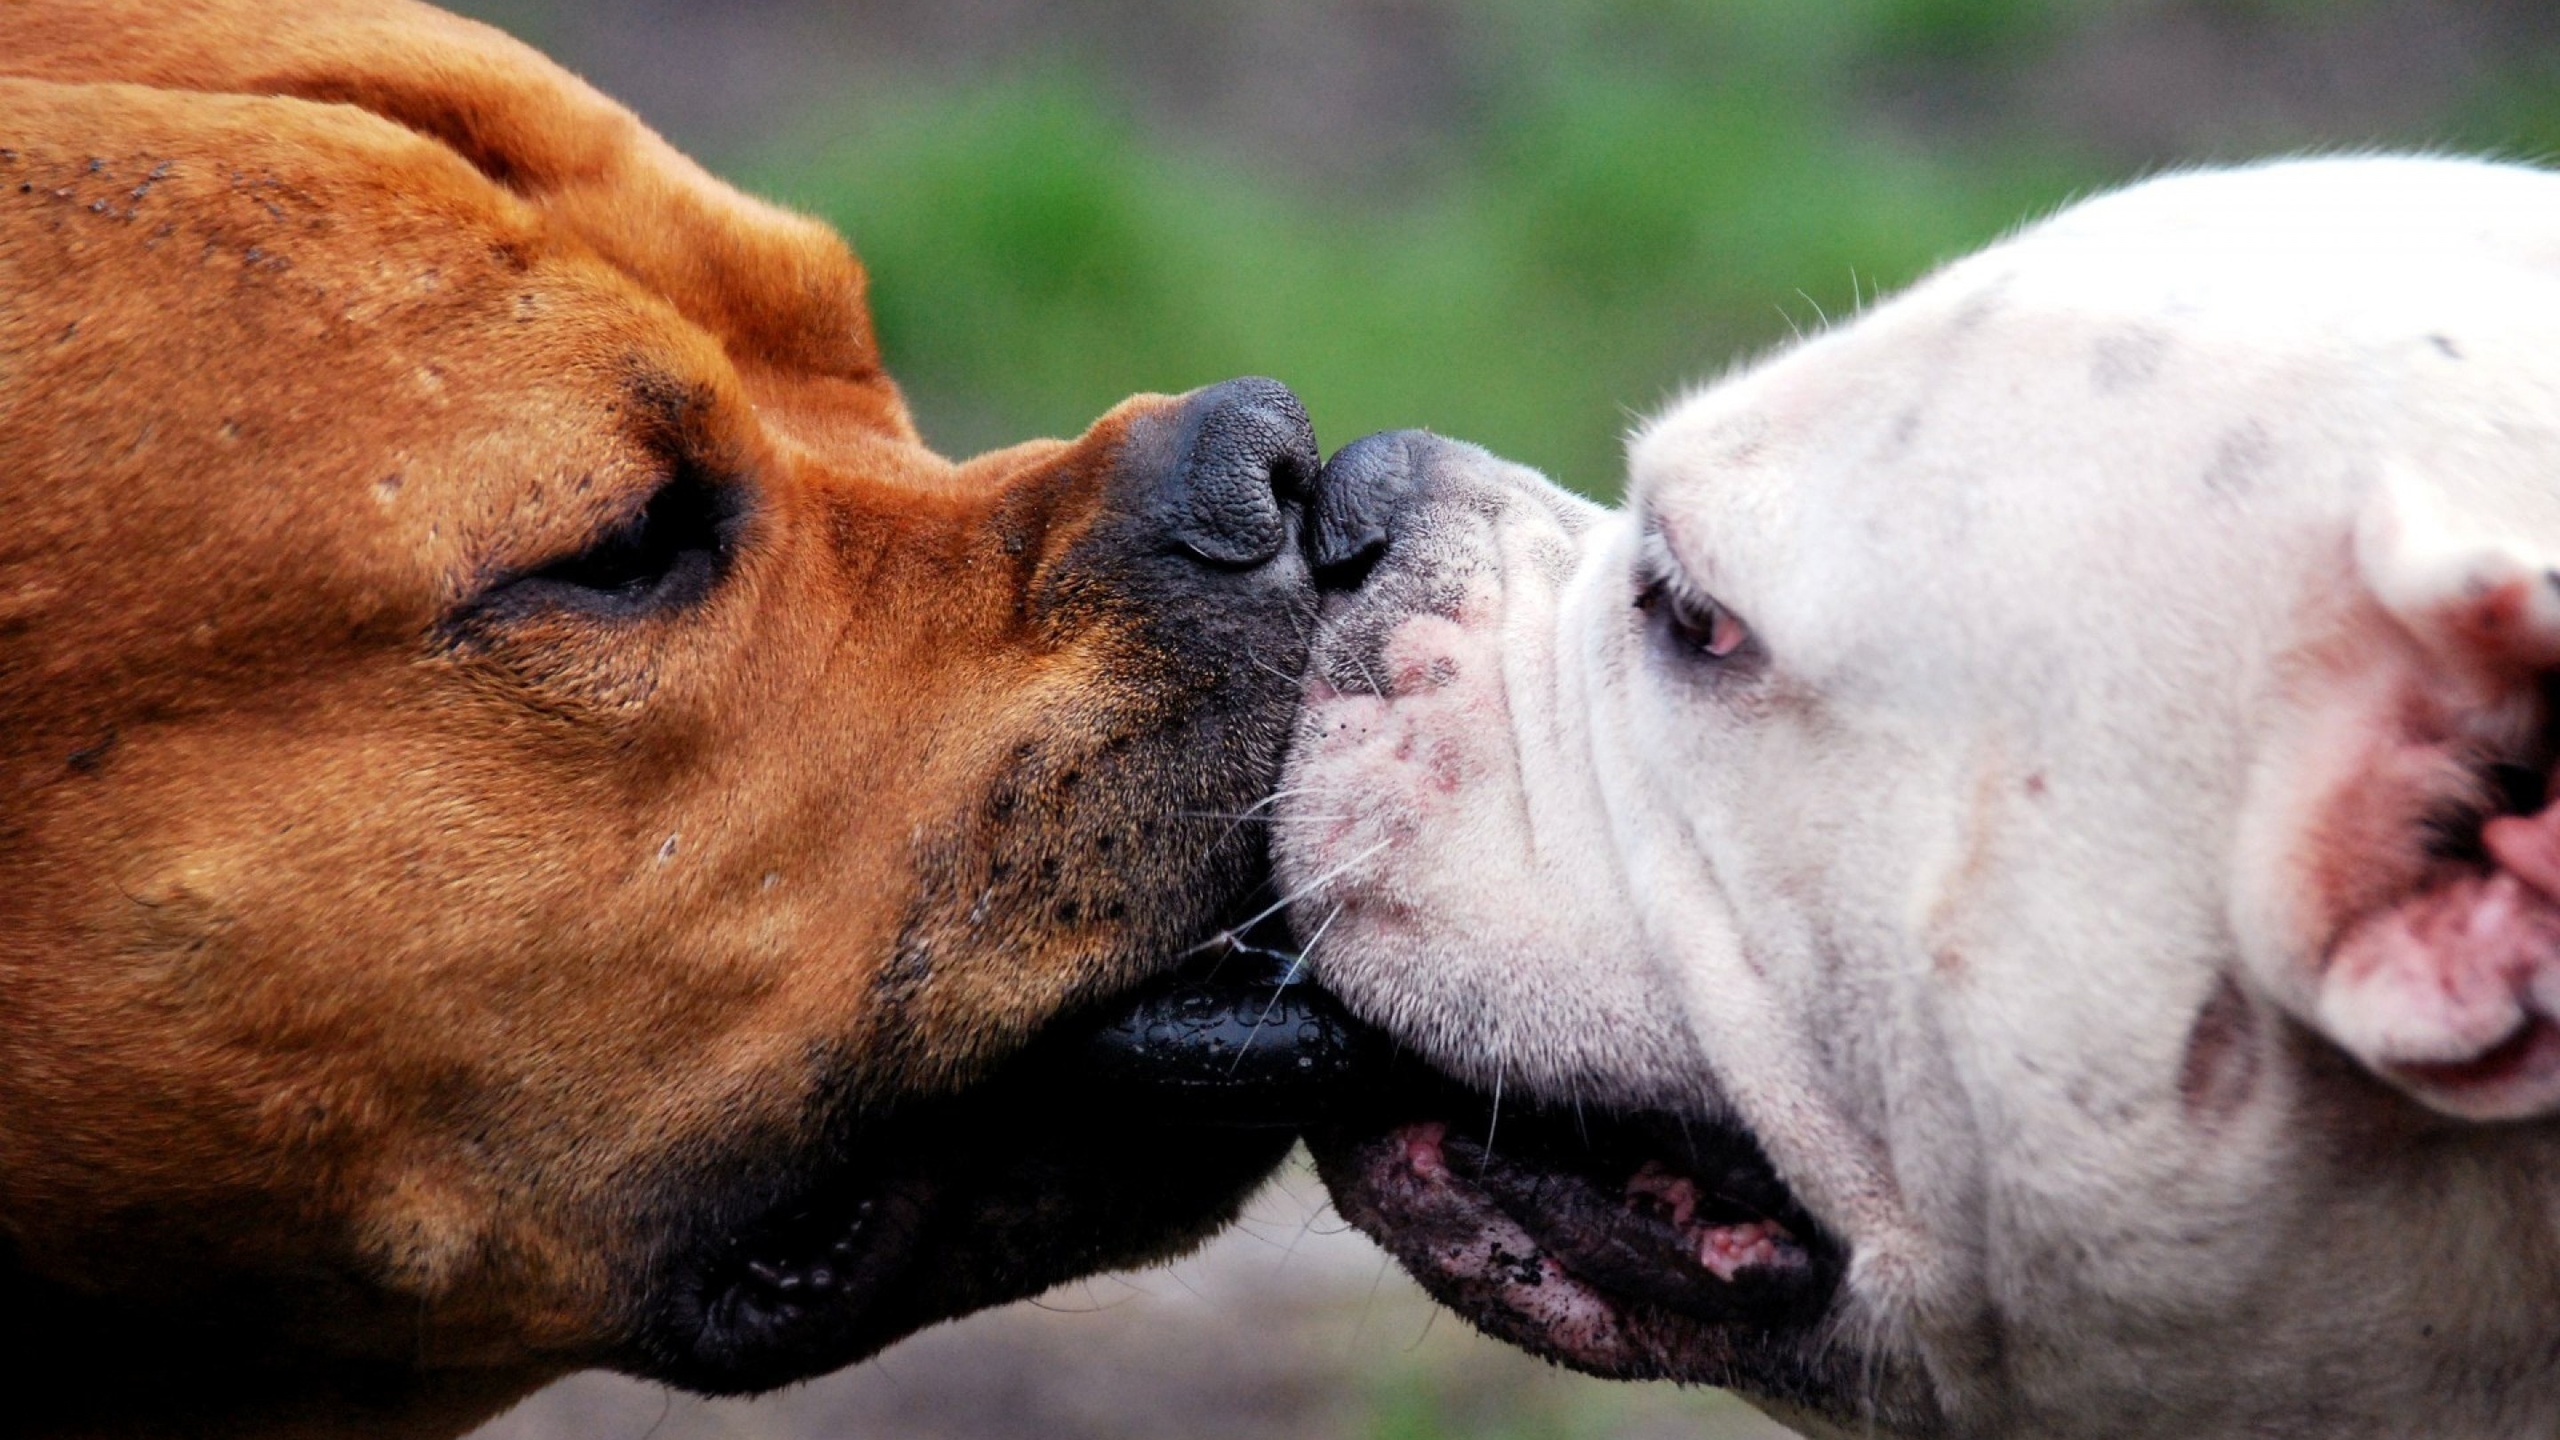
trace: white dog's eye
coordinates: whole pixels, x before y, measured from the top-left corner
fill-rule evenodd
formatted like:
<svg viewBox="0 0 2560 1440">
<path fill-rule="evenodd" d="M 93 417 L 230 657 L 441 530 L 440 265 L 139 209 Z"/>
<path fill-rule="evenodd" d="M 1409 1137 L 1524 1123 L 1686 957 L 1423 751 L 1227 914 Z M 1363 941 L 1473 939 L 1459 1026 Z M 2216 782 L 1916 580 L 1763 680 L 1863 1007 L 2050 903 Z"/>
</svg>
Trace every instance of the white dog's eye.
<svg viewBox="0 0 2560 1440">
<path fill-rule="evenodd" d="M 1751 637 L 1748 627 L 1727 607 L 1676 578 L 1659 574 L 1644 587 L 1637 600 L 1637 607 L 1656 617 L 1674 639 L 1690 650 L 1710 659 L 1725 660 L 1742 650 Z"/>
</svg>

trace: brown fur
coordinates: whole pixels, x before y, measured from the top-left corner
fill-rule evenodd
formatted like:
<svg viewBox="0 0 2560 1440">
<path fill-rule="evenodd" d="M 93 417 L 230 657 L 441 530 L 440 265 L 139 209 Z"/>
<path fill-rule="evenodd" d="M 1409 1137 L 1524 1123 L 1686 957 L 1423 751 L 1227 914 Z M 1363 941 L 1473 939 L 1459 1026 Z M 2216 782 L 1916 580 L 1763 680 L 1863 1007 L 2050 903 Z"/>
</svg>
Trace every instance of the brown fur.
<svg viewBox="0 0 2560 1440">
<path fill-rule="evenodd" d="M 1135 399 L 1083 437 L 949 463 L 921 445 L 867 328 L 861 270 L 830 231 L 726 189 L 586 86 L 494 31 L 398 0 L 40 0 L 0 10 L 0 965 L 0 1304 L 39 1328 L 65 1296 L 148 1316 L 251 1317 L 263 1380 L 205 1400 L 184 1424 L 456 1428 L 517 1392 L 625 1342 L 662 1195 L 740 1146 L 800 1144 L 845 1104 L 948 1091 L 976 1080 L 1063 1006 L 1130 983 L 1204 919 L 1161 895 L 1216 890 L 1207 837 L 1139 863 L 1137 833 L 1242 783 L 1128 755 L 1218 682 L 1144 634 L 1134 601 L 1078 580 L 1124 435 L 1171 402 Z M 673 463 L 745 479 L 757 506 L 732 573 L 691 614 L 604 626 L 544 614 L 489 621 L 470 602 L 492 579 L 570 552 L 645 496 Z M 129 1402 L 44 1396 L 53 1382 L 122 1386 L 171 1362 L 144 1338 L 85 1377 L 16 1372 L 10 1401 L 77 1430 Z M 955 919 L 983 873 L 995 918 Z M 1027 892 L 1042 868 L 1074 919 Z"/>
</svg>

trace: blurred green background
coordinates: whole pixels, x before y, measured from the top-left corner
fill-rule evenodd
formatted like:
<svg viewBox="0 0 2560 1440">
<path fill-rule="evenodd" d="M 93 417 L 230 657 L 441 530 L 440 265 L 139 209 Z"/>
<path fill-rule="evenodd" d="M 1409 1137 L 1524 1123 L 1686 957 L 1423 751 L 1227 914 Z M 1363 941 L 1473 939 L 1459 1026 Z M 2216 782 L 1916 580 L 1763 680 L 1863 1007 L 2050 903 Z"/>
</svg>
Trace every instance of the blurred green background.
<svg viewBox="0 0 2560 1440">
<path fill-rule="evenodd" d="M 2185 161 L 2370 144 L 2442 146 L 2539 157 L 2556 141 L 2553 5 L 2471 0 L 2223 0 L 1477 0 L 885 0 L 881 3 L 465 1 L 593 78 L 736 181 L 839 224 L 872 269 L 879 330 L 930 439 L 952 453 L 1079 428 L 1124 395 L 1267 372 L 1301 391 L 1329 448 L 1375 428 L 1419 424 L 1487 443 L 1594 494 L 1610 492 L 1629 415 L 1777 340 L 1839 314 L 2074 194 Z"/>
<path fill-rule="evenodd" d="M 595 80 L 725 176 L 838 224 L 869 265 L 880 335 L 929 438 L 951 454 L 1082 427 L 1125 395 L 1265 372 L 1298 388 L 1328 449 L 1374 429 L 1419 424 L 1491 445 L 1594 495 L 1612 494 L 1626 425 L 1682 387 L 1848 311 L 2069 198 L 2168 167 L 2289 152 L 2416 146 L 2539 159 L 2560 149 L 2560 7 L 2549 0 L 825 0 L 461 0 Z M 901 1436 L 1578 1437 L 1770 1434 L 1717 1398 L 1575 1381 L 1463 1334 L 1322 1215 L 1320 1197 L 1298 1193 L 1290 1210 L 1222 1240 L 1197 1274 L 985 1317 L 902 1346 L 877 1364 L 757 1407 L 697 1405 L 601 1380 L 572 1381 L 489 1435 L 897 1435 Z"/>
</svg>

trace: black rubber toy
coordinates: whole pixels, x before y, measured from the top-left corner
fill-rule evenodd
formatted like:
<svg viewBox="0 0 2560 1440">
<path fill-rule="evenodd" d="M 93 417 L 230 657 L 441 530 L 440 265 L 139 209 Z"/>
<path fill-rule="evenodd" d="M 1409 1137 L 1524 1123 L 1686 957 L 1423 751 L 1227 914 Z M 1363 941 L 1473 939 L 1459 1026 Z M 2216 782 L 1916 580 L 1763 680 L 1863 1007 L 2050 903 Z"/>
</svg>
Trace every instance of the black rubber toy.
<svg viewBox="0 0 2560 1440">
<path fill-rule="evenodd" d="M 1298 954 L 1255 935 L 1225 938 L 1197 963 L 1132 997 L 1070 1041 L 1072 1062 L 1098 1087 L 1173 1123 L 1227 1127 L 1294 1128 L 1325 1119 L 1358 1081 L 1364 1060 L 1383 1052 L 1384 1038 L 1355 1019 L 1308 977 Z"/>
</svg>

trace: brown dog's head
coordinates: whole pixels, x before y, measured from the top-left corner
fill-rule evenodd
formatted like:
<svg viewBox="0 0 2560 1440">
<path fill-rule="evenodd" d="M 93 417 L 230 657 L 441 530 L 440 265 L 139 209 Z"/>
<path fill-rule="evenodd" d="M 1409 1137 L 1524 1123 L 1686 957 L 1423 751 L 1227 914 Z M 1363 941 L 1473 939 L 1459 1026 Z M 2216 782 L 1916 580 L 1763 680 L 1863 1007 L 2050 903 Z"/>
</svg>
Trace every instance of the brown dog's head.
<svg viewBox="0 0 2560 1440">
<path fill-rule="evenodd" d="M 920 1325 L 1200 1234 L 1275 1160 L 1283 1139 L 1210 1140 L 1164 1155 L 1001 1071 L 1047 1023 L 1162 969 L 1260 879 L 1260 839 L 1234 818 L 1268 793 L 1289 727 L 1308 585 L 1296 499 L 1316 454 L 1289 392 L 1258 380 L 1125 403 L 1083 436 L 950 463 L 921 445 L 869 337 L 858 267 L 830 232 L 724 189 L 596 93 L 494 32 L 394 0 L 195 5 L 61 3 L 13 8 L 0 77 L 0 1234 L 0 1297 L 83 1335 L 256 1358 L 525 1375 L 605 1361 L 712 1389 L 765 1386 L 855 1358 Z"/>
</svg>

